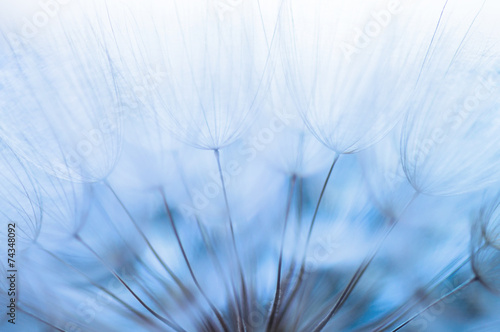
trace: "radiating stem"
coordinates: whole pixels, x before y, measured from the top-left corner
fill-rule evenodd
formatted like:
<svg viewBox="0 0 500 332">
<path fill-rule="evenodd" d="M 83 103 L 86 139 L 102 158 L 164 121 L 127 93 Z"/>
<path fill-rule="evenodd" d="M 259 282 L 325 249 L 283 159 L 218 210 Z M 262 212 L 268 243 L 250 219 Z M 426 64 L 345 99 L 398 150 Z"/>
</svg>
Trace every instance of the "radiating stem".
<svg viewBox="0 0 500 332">
<path fill-rule="evenodd" d="M 335 153 L 335 156 L 328 173 L 323 185 L 320 195 L 318 199 L 312 219 L 310 224 L 308 233 L 301 260 L 301 265 L 298 277 L 293 289 L 292 289 L 291 294 L 287 299 L 283 311 L 278 319 L 277 325 L 279 324 L 287 309 L 289 305 L 293 300 L 296 295 L 298 290 L 300 287 L 305 271 L 305 266 L 309 244 L 312 233 L 321 202 L 323 197 L 330 178 L 337 161 L 338 161 L 339 155 Z"/>
<path fill-rule="evenodd" d="M 305 265 L 305 261 L 311 237 L 314 227 L 316 219 L 322 199 L 324 195 L 327 186 L 330 178 L 339 156 L 340 155 L 336 154 L 333 161 L 329 171 L 325 180 L 315 209 L 310 225 L 308 232 L 305 246 L 304 250 L 303 261 L 302 265 Z"/>
<path fill-rule="evenodd" d="M 66 331 L 62 329 L 43 319 L 25 310 L 21 307 L 20 308 L 20 303 L 18 303 L 18 309 L 19 311 L 24 313 L 29 316 L 46 325 L 53 329 L 61 332 L 65 332 Z"/>
<path fill-rule="evenodd" d="M 433 291 L 446 280 L 453 276 L 465 266 L 471 259 L 474 254 L 485 247 L 488 243 L 484 243 L 484 244 L 466 257 L 461 259 L 461 261 L 457 266 L 455 261 L 459 259 L 454 260 L 454 262 L 450 264 L 444 269 L 435 277 L 431 281 L 424 289 L 428 289 L 425 295 L 429 295 Z M 404 303 L 396 312 L 401 311 L 394 319 L 388 320 L 392 317 L 389 317 L 383 320 L 373 332 L 379 332 L 387 330 L 398 320 L 408 313 L 425 299 L 428 297 L 426 296 L 421 296 L 416 302 L 411 305 L 408 304 L 413 297 Z M 451 272 L 447 272 L 451 267 L 455 267 Z M 409 306 L 404 311 L 405 306 Z M 395 314 L 391 315 L 395 317 Z M 443 276 L 446 273 L 444 277 Z"/>
<path fill-rule="evenodd" d="M 302 221 L 303 199 L 303 177 L 299 177 L 297 183 L 298 181 L 297 189 L 298 193 L 297 202 L 297 223 L 295 232 L 295 243 L 300 243 L 300 238 Z M 297 246 L 293 246 L 293 250 L 291 255 L 292 261 L 282 284 L 282 293 L 287 292 L 292 283 L 292 278 L 297 264 L 296 262 Z M 278 314 L 278 319 L 280 317 Z"/>
<path fill-rule="evenodd" d="M 195 213 L 194 216 L 199 231 L 206 249 L 210 257 L 214 264 L 220 279 L 220 280 L 224 282 L 224 286 L 226 290 L 227 294 L 231 294 L 229 288 L 226 283 L 224 271 L 221 264 L 219 259 L 216 254 L 211 240 L 207 236 L 205 227 L 203 226 L 198 213 Z M 180 164 L 178 154 L 175 150 L 172 154 L 175 162 L 175 165 L 179 174 L 184 188 L 189 197 L 191 198 L 192 194 L 189 189 L 186 179 L 185 174 Z M 191 200 L 192 204 L 194 202 Z"/>
<path fill-rule="evenodd" d="M 296 312 L 303 312 L 307 303 L 304 303 L 303 299 L 306 293 L 311 290 L 312 286 L 308 285 L 307 286 L 302 288 L 298 297 Z M 300 330 L 299 329 L 301 315 L 297 314 L 295 316 L 293 324 L 291 326 L 291 331 L 295 332 Z"/>
<path fill-rule="evenodd" d="M 185 330 L 175 323 L 160 315 L 146 304 L 131 288 L 115 271 L 115 270 L 104 261 L 97 252 L 96 252 L 76 233 L 74 236 L 77 241 L 78 241 L 96 257 L 111 273 L 136 299 L 142 306 L 156 318 L 163 323 L 176 331 L 185 332 Z"/>
<path fill-rule="evenodd" d="M 189 299 L 192 299 L 193 297 L 191 293 L 178 277 L 176 275 L 168 266 L 160 256 L 154 248 L 136 221 L 117 194 L 112 187 L 107 181 L 104 181 L 105 186 L 109 189 L 131 221 L 138 233 L 145 242 L 147 246 L 153 254 L 158 261 L 169 275 L 172 277 L 175 282 L 183 292 Z"/>
<path fill-rule="evenodd" d="M 424 300 L 440 285 L 446 280 L 451 277 L 459 271 L 466 264 L 470 261 L 470 255 L 461 261 L 462 262 L 444 277 L 442 276 L 450 269 L 449 265 L 423 288 L 427 290 L 425 295 L 418 297 L 412 305 L 411 302 L 415 297 L 415 295 L 412 296 L 404 303 L 391 314 L 389 315 L 380 322 L 378 324 L 376 328 L 374 328 L 374 332 L 378 332 L 383 331 L 387 329 L 404 316 Z"/>
<path fill-rule="evenodd" d="M 410 200 L 406 205 L 398 219 L 391 218 L 390 223 L 387 229 L 377 244 L 372 252 L 366 257 L 358 268 L 346 287 L 342 292 L 339 298 L 333 307 L 324 319 L 315 327 L 314 332 L 318 332 L 322 330 L 328 322 L 340 309 L 347 300 L 347 299 L 355 288 L 361 278 L 364 274 L 384 243 L 388 236 L 392 231 L 397 224 L 400 218 L 417 197 L 420 193 L 416 192 L 415 193 Z"/>
<path fill-rule="evenodd" d="M 407 325 L 423 313 L 435 305 L 444 300 L 450 296 L 462 290 L 479 279 L 475 276 L 474 276 L 462 284 L 441 297 L 433 302 L 429 305 L 413 316 L 405 321 L 392 331 L 393 332 L 400 330 L 402 328 Z"/>
<path fill-rule="evenodd" d="M 184 259 L 188 268 L 190 274 L 196 286 L 204 298 L 207 302 L 219 321 L 224 331 L 228 332 L 229 329 L 224 320 L 220 312 L 219 311 L 208 297 L 202 288 L 197 279 L 188 258 L 181 240 L 170 209 L 169 205 L 168 205 L 164 191 L 161 188 L 160 191 L 163 201 L 168 217 Z"/>
<path fill-rule="evenodd" d="M 121 299 L 113 293 L 102 286 L 93 281 L 90 277 L 58 256 L 50 251 L 40 246 L 40 249 L 58 261 L 84 278 L 93 286 L 105 293 L 111 297 L 130 311 L 136 315 L 141 319 L 150 324 L 154 324 L 151 320 L 143 314 L 135 309 L 129 304 Z"/>
<path fill-rule="evenodd" d="M 282 294 L 281 278 L 282 266 L 282 262 L 285 239 L 289 217 L 289 213 L 291 208 L 294 190 L 297 177 L 294 173 L 291 179 L 290 190 L 286 209 L 285 218 L 284 224 L 281 237 L 281 242 L 279 258 L 277 279 L 275 295 L 271 312 L 270 311 L 269 319 L 266 331 L 270 332 L 273 328 L 276 313 L 278 312 Z"/>
<path fill-rule="evenodd" d="M 226 212 L 228 216 L 228 220 L 230 231 L 232 244 L 238 267 L 240 277 L 241 285 L 243 308 L 243 312 L 246 313 L 248 305 L 247 304 L 247 292 L 245 279 L 243 270 L 241 262 L 236 243 L 232 218 L 231 215 L 226 188 L 220 160 L 220 154 L 218 149 L 214 149 L 215 160 L 216 158 L 219 173 L 225 202 Z M 238 317 L 239 324 L 239 328 L 244 329 L 242 316 Z"/>
<path fill-rule="evenodd" d="M 234 304 L 237 309 L 237 315 L 236 319 L 240 321 L 241 311 L 238 296 L 234 282 L 232 278 L 230 278 L 229 282 L 231 285 L 231 289 L 226 282 L 226 278 L 220 261 L 215 252 L 214 247 L 212 241 L 208 237 L 205 229 L 200 220 L 200 218 L 196 212 L 194 216 L 196 221 L 199 231 L 206 249 L 216 269 L 220 279 L 223 283 L 227 294 L 232 294 L 234 297 Z M 189 197 L 192 197 L 192 195 L 187 184 L 184 172 L 180 164 L 179 158 L 177 152 L 173 152 L 174 159 L 177 170 L 178 171 L 185 190 Z M 244 328 L 242 323 L 238 325 L 240 329 Z"/>
<path fill-rule="evenodd" d="M 148 274 L 165 287 L 165 289 L 169 289 L 171 286 L 166 283 L 164 279 L 157 271 L 153 271 L 135 251 L 123 237 L 113 222 L 109 222 L 109 224 L 116 232 L 120 238 L 124 243 L 133 256 L 136 261 Z M 95 204 L 99 210 L 106 218 L 105 220 L 111 221 L 111 217 L 106 210 L 98 200 L 96 199 Z"/>
<path fill-rule="evenodd" d="M 346 301 L 371 263 L 380 249 L 383 243 L 394 227 L 396 223 L 392 222 L 390 227 L 383 235 L 377 244 L 375 248 L 371 254 L 367 257 L 365 259 L 358 268 L 346 287 L 345 287 L 340 296 L 335 304 L 323 320 L 319 323 L 316 326 L 313 330 L 314 332 L 318 332 L 322 330 L 333 316 L 337 313 Z"/>
</svg>

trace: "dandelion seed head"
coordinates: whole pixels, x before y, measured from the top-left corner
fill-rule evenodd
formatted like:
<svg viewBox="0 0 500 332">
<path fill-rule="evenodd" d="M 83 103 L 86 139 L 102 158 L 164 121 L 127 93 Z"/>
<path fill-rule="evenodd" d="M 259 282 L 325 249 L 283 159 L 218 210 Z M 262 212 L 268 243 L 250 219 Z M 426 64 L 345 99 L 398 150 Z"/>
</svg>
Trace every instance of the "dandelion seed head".
<svg viewBox="0 0 500 332">
<path fill-rule="evenodd" d="M 445 74 L 429 80 L 416 94 L 411 111 L 405 122 L 402 139 L 402 163 L 409 180 L 417 191 L 432 194 L 454 194 L 483 189 L 496 182 L 500 179 L 497 173 L 499 157 L 497 137 L 494 133 L 498 128 L 498 105 L 496 76 L 495 72 L 464 69 Z"/>
<path fill-rule="evenodd" d="M 208 3 L 184 3 L 169 1 L 157 9 L 162 15 L 151 18 L 134 27 L 132 39 L 140 43 L 146 42 L 151 47 L 148 51 L 147 57 L 142 53 L 130 59 L 141 59 L 131 65 L 156 64 L 164 75 L 155 82 L 155 88 L 147 91 L 146 111 L 153 112 L 154 116 L 165 129 L 172 131 L 177 138 L 193 146 L 204 149 L 217 149 L 228 145 L 237 140 L 257 115 L 260 102 L 259 96 L 264 92 L 268 84 L 269 78 L 267 74 L 269 46 L 266 39 L 266 30 L 262 25 L 256 4 L 247 2 L 241 4 L 242 8 L 231 12 L 222 20 L 218 17 L 216 9 Z"/>
<path fill-rule="evenodd" d="M 26 43 L 21 50 L 10 54 L 8 70 L 4 71 L 2 79 L 2 103 L 0 108 L 2 123 L 0 129 L 0 134 L 5 141 L 20 156 L 47 172 L 60 177 L 77 181 L 97 181 L 107 176 L 113 167 L 118 155 L 120 146 L 119 123 L 117 117 L 116 93 L 117 85 L 114 81 L 112 65 L 104 55 L 102 47 L 83 42 L 80 35 L 70 37 L 57 35 L 54 40 L 47 40 L 45 45 L 35 45 Z M 68 40 L 61 42 L 56 41 L 58 37 Z"/>
<path fill-rule="evenodd" d="M 477 279 L 491 290 L 498 290 L 498 208 L 494 203 L 473 216 L 477 219 L 469 250 L 469 215 L 491 197 L 481 199 L 479 189 L 495 190 L 498 173 L 497 36 L 495 2 L 458 0 L 388 1 L 204 1 L 75 1 L 66 7 L 56 0 L 59 4 L 57 18 L 48 14 L 45 1 L 37 11 L 19 19 L 52 16 L 33 38 L 12 39 L 1 23 L 0 48 L 6 56 L 0 62 L 0 137 L 8 147 L 0 157 L 0 215 L 21 224 L 18 241 L 27 248 L 19 253 L 18 316 L 23 330 L 106 331 L 309 331 L 380 330 L 394 327 L 428 300 L 469 271 L 468 258 Z M 489 297 L 463 295 L 438 317 L 430 316 L 429 329 L 453 329 L 457 314 L 464 318 L 460 328 L 493 318 L 498 307 Z M 471 95 L 482 100 L 473 108 L 456 113 Z M 2 277 L 0 300 L 6 301 L 6 279 Z M 430 194 L 461 194 L 449 197 L 416 196 L 420 192 Z M 7 273 L 2 262 L 0 274 Z"/>
<path fill-rule="evenodd" d="M 374 145 L 358 154 L 366 180 L 368 181 L 369 188 L 374 200 L 381 210 L 390 217 L 396 218 L 402 213 L 414 194 L 414 190 L 408 182 L 400 161 L 399 135 L 401 130 L 399 125 L 386 137 Z"/>
<path fill-rule="evenodd" d="M 415 59 L 401 32 L 397 28 L 397 15 L 393 15 L 391 23 L 372 38 L 368 38 L 361 49 L 357 45 L 355 32 L 368 25 L 369 19 L 368 5 L 366 12 L 359 10 L 360 6 L 353 2 L 348 3 L 318 1 L 311 4 L 292 2 L 290 7 L 283 16 L 283 31 L 284 45 L 282 51 L 283 64 L 287 72 L 287 78 L 283 81 L 289 89 L 291 98 L 302 115 L 306 124 L 313 134 L 328 147 L 339 153 L 351 153 L 365 148 L 385 136 L 404 115 L 404 106 L 411 87 L 409 83 L 415 76 L 415 68 L 404 64 Z M 346 48 L 353 49 L 346 54 Z"/>
<path fill-rule="evenodd" d="M 1 148 L 0 167 L 0 196 L 1 204 L 0 219 L 2 220 L 0 234 L 2 238 L 7 239 L 7 233 L 9 229 L 14 230 L 17 236 L 17 247 L 19 251 L 25 250 L 37 240 L 40 230 L 42 224 L 43 214 L 40 204 L 40 194 L 37 181 L 32 178 L 32 174 L 28 167 L 13 153 L 11 149 L 2 142 Z"/>
</svg>

